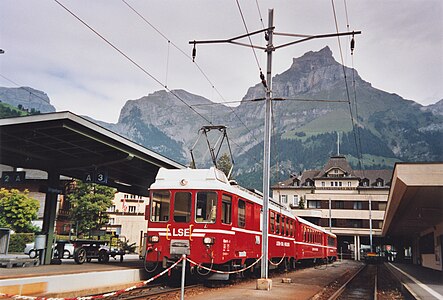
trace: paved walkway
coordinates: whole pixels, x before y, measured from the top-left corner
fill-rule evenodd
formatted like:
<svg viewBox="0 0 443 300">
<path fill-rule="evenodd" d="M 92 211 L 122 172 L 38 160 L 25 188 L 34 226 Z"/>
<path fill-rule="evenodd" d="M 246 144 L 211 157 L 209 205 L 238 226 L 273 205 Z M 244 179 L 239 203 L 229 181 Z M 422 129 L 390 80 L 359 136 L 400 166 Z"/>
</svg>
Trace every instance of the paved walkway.
<svg viewBox="0 0 443 300">
<path fill-rule="evenodd" d="M 279 274 L 274 277 L 270 276 L 273 282 L 271 291 L 256 290 L 256 280 L 250 280 L 221 288 L 210 289 L 199 295 L 188 295 L 185 299 L 192 300 L 205 300 L 209 299 L 214 300 L 260 299 L 297 300 L 302 300 L 309 299 L 322 290 L 327 285 L 332 282 L 337 278 L 348 272 L 352 272 L 361 267 L 363 263 L 352 261 L 345 261 L 341 262 L 336 262 L 331 265 L 314 268 L 310 268 L 298 270 L 284 274 Z M 282 278 L 290 278 L 293 283 L 282 283 Z"/>
</svg>

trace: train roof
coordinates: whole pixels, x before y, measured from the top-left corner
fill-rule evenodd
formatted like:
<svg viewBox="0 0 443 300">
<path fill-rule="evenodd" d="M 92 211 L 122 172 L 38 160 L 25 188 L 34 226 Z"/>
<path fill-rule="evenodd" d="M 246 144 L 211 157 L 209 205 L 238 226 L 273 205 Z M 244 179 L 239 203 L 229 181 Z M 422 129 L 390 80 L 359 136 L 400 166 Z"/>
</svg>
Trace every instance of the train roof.
<svg viewBox="0 0 443 300">
<path fill-rule="evenodd" d="M 314 224 L 300 217 L 296 216 L 294 217 L 301 223 L 308 225 L 325 233 L 334 237 L 336 237 L 336 235 L 322 227 Z"/>
<path fill-rule="evenodd" d="M 263 197 L 255 191 L 249 190 L 229 181 L 223 172 L 214 167 L 207 169 L 170 169 L 160 168 L 155 181 L 150 188 L 153 189 L 189 189 L 212 190 L 222 190 L 234 194 L 262 205 L 263 203 Z M 289 216 L 294 217 L 288 209 L 270 198 L 269 208 L 284 213 Z"/>
</svg>

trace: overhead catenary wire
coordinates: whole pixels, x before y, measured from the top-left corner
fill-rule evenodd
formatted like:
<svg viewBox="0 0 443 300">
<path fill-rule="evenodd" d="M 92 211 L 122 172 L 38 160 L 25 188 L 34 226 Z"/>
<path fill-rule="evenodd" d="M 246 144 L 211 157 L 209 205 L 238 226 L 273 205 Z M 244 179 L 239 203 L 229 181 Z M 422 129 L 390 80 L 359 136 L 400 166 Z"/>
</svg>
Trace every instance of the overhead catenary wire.
<svg viewBox="0 0 443 300">
<path fill-rule="evenodd" d="M 254 48 L 253 45 L 245 19 L 239 2 L 240 1 L 236 0 L 237 6 L 239 10 L 243 24 L 245 28 L 251 47 L 256 63 L 259 70 L 260 74 L 262 74 L 262 70 L 257 56 Z M 263 27 L 264 29 L 264 26 Z"/>
<path fill-rule="evenodd" d="M 355 117 L 354 119 L 352 108 L 350 94 L 347 79 L 346 71 L 344 63 L 342 47 L 341 46 L 340 37 L 337 37 L 338 41 L 339 48 L 342 66 L 344 77 L 345 84 L 346 94 L 348 100 L 348 104 L 349 108 L 351 121 L 352 125 L 354 138 L 354 142 L 356 147 L 358 163 L 359 164 L 359 168 L 362 169 L 362 151 L 361 146 L 359 150 L 359 145 L 357 141 L 357 137 L 358 131 L 357 133 L 356 126 L 358 129 L 358 124 L 356 124 Z M 339 32 L 337 17 L 334 0 L 331 0 L 335 25 L 337 33 Z"/>
<path fill-rule="evenodd" d="M 54 0 L 54 1 L 85 26 L 104 41 L 107 44 L 120 54 L 134 65 L 146 75 L 164 88 L 175 97 L 203 119 L 210 124 L 212 124 L 212 122 L 193 108 L 175 92 L 171 90 L 163 83 L 144 68 L 120 49 L 102 35 L 82 19 L 69 9 L 58 0 Z"/>
<path fill-rule="evenodd" d="M 346 100 L 341 100 L 325 99 L 321 99 L 299 98 L 286 98 L 274 97 L 276 98 L 272 98 L 272 100 L 277 102 L 284 101 L 306 102 L 315 102 L 336 103 L 346 103 L 347 105 L 348 101 Z M 222 103 L 199 103 L 190 105 L 194 107 L 207 106 L 224 105 L 225 103 L 230 104 L 243 103 L 258 102 L 267 100 L 263 97 L 260 98 L 250 99 L 237 100 L 229 101 Z"/>
<path fill-rule="evenodd" d="M 261 24 L 262 24 L 262 28 L 266 28 L 265 27 L 262 16 L 260 8 L 258 1 L 259 0 L 256 0 L 256 7 L 257 7 L 260 20 Z"/>
<path fill-rule="evenodd" d="M 174 91 L 167 87 L 161 81 L 151 74 L 144 68 L 134 60 L 116 46 L 97 31 L 64 5 L 58 0 L 53 0 L 58 4 L 76 19 L 79 21 L 107 44 L 115 50 L 129 61 L 149 77 L 153 80 L 160 85 L 171 94 L 195 113 L 207 122 L 208 124 L 213 125 L 211 121 L 196 110 L 191 106 L 176 93 Z M 241 149 L 243 148 L 234 142 L 233 143 Z M 163 37 L 164 35 L 159 32 Z M 247 128 L 250 132 L 252 131 Z"/>
<path fill-rule="evenodd" d="M 195 54 L 193 54 L 193 57 L 189 56 L 186 52 L 173 42 L 163 33 L 156 27 L 144 16 L 132 6 L 125 0 L 121 0 L 124 4 L 153 29 L 161 36 L 168 41 L 168 45 L 172 45 L 175 48 L 183 55 L 193 62 L 194 64 L 200 72 L 210 85 L 212 89 L 216 92 L 225 104 L 225 99 L 221 93 L 216 87 L 214 83 L 211 81 L 209 77 L 195 60 Z M 231 111 L 240 122 L 257 142 L 258 142 L 252 131 L 231 107 Z M 169 47 L 168 49 L 168 61 L 169 59 Z"/>
</svg>

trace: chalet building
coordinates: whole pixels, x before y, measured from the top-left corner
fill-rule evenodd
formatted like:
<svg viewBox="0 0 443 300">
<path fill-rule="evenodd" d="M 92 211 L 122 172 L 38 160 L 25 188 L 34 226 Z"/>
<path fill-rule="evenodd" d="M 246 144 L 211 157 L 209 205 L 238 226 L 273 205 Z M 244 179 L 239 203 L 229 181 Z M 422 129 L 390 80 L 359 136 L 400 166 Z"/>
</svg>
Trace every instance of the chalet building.
<svg viewBox="0 0 443 300">
<path fill-rule="evenodd" d="M 332 231 L 338 238 L 338 252 L 355 259 L 359 260 L 364 251 L 368 251 L 370 247 L 372 238 L 373 252 L 378 243 L 382 233 L 383 220 L 387 204 L 392 174 L 392 170 L 353 170 L 344 156 L 332 156 L 321 170 L 307 170 L 298 175 L 293 175 L 288 179 L 271 187 L 273 199 L 279 199 L 281 204 L 291 209 L 294 214 Z"/>
<path fill-rule="evenodd" d="M 108 233 L 112 233 L 126 239 L 129 244 L 136 243 L 138 248 L 142 243 L 142 238 L 147 229 L 147 222 L 144 217 L 146 207 L 149 203 L 149 198 L 137 195 L 127 194 L 128 193 L 117 192 L 114 197 L 112 206 L 108 210 L 109 222 L 105 229 Z"/>
</svg>

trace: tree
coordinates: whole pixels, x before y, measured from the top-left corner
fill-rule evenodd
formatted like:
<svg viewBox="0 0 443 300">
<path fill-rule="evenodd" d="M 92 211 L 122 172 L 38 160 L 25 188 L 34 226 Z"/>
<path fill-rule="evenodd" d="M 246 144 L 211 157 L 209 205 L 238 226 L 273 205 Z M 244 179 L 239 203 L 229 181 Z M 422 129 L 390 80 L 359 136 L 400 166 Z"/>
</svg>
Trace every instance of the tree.
<svg viewBox="0 0 443 300">
<path fill-rule="evenodd" d="M 217 162 L 217 168 L 225 173 L 226 176 L 228 176 L 232 166 L 232 163 L 230 157 L 227 153 L 223 153 Z"/>
<path fill-rule="evenodd" d="M 305 197 L 303 196 L 301 196 L 299 202 L 298 206 L 300 210 L 301 209 L 305 209 Z"/>
<path fill-rule="evenodd" d="M 37 229 L 31 222 L 37 218 L 37 214 L 39 207 L 39 201 L 28 196 L 28 189 L 21 193 L 19 190 L 15 189 L 8 190 L 4 188 L 0 188 L 0 227 L 4 227 L 9 228 L 19 233 L 35 232 Z"/>
<path fill-rule="evenodd" d="M 108 223 L 109 219 L 106 211 L 112 204 L 112 200 L 116 191 L 115 189 L 97 184 L 85 183 L 79 181 L 75 181 L 71 189 L 67 195 L 67 197 L 71 204 L 71 220 L 77 225 L 77 234 L 84 234 L 94 229 L 99 229 L 103 226 Z"/>
</svg>

